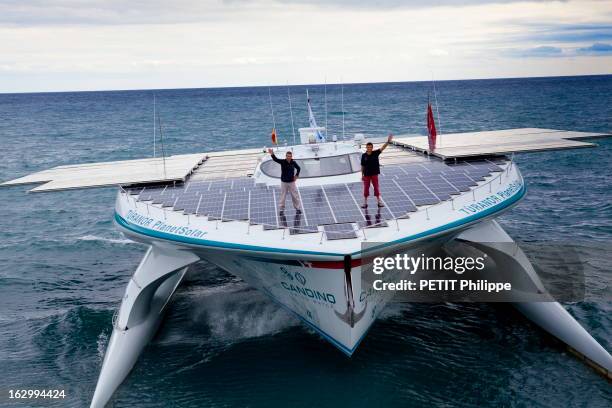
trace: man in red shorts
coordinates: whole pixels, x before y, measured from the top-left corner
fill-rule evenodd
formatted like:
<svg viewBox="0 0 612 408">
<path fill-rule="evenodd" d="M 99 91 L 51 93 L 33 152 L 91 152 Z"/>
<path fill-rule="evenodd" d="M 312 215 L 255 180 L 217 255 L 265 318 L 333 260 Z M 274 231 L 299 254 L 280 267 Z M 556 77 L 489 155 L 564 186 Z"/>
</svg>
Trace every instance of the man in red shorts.
<svg viewBox="0 0 612 408">
<path fill-rule="evenodd" d="M 366 152 L 362 154 L 361 163 L 362 177 L 364 188 L 363 193 L 364 197 L 364 201 L 361 207 L 363 208 L 367 208 L 367 199 L 369 195 L 370 184 L 372 184 L 374 189 L 374 195 L 377 199 L 378 207 L 385 207 L 380 196 L 378 177 L 380 173 L 379 155 L 383 152 L 394 137 L 390 134 L 386 142 L 378 149 L 374 150 L 371 142 L 366 143 Z"/>
</svg>

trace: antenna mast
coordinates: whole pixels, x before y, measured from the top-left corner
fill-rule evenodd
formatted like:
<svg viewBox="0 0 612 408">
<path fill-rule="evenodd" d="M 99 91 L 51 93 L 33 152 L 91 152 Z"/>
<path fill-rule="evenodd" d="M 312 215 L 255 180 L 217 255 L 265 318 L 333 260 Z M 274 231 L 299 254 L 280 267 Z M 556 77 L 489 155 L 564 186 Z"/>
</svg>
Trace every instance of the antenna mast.
<svg viewBox="0 0 612 408">
<path fill-rule="evenodd" d="M 288 97 L 290 112 L 291 122 L 293 138 L 293 143 L 295 146 L 296 142 L 296 135 L 294 125 L 294 121 L 293 116 L 291 99 L 290 92 L 290 88 L 287 81 L 287 89 Z"/>
<path fill-rule="evenodd" d="M 161 115 L 158 114 L 157 117 L 159 126 L 160 140 L 162 152 L 163 170 L 164 174 L 164 178 L 167 178 L 166 169 L 165 156 L 165 152 L 163 140 L 163 133 L 162 128 Z"/>
<path fill-rule="evenodd" d="M 326 78 L 325 76 L 324 89 L 324 98 L 325 116 L 325 126 L 326 138 L 328 134 L 328 110 L 327 106 L 326 87 Z"/>
<path fill-rule="evenodd" d="M 154 93 L 153 95 L 153 156 L 155 159 L 156 155 L 156 97 Z"/>
<path fill-rule="evenodd" d="M 341 79 L 341 99 L 342 119 L 342 137 L 344 141 L 345 139 L 345 116 L 344 105 L 343 88 L 343 84 Z"/>
</svg>

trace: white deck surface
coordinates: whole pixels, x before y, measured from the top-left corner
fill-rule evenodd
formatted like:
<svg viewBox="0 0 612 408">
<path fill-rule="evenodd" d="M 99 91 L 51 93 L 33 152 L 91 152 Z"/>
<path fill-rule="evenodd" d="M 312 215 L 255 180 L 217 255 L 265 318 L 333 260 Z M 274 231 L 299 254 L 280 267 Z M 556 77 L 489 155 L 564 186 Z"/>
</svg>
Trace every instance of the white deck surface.
<svg viewBox="0 0 612 408">
<path fill-rule="evenodd" d="M 260 159 L 265 156 L 263 149 L 246 149 L 230 151 L 207 153 L 208 159 L 190 176 L 190 180 L 201 180 L 231 177 L 238 177 L 252 175 Z"/>
<path fill-rule="evenodd" d="M 506 154 L 520 152 L 529 152 L 587 147 L 595 147 L 594 143 L 583 142 L 575 139 L 604 137 L 612 135 L 604 133 L 593 133 L 533 128 L 524 128 L 493 131 L 486 131 L 449 134 L 438 135 L 438 143 L 433 155 L 446 159 L 483 155 Z M 393 141 L 398 145 L 415 149 L 419 151 L 429 152 L 427 136 L 398 136 Z"/>
</svg>

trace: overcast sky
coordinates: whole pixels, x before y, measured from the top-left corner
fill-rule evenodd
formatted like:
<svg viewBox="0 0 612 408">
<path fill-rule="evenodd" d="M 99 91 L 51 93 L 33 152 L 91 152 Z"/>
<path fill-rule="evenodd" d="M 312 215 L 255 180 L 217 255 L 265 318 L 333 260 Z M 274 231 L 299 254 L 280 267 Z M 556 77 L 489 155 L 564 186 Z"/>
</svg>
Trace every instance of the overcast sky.
<svg viewBox="0 0 612 408">
<path fill-rule="evenodd" d="M 1 0 L 0 5 L 0 92 L 165 88 L 319 83 L 399 81 L 448 79 L 593 74 L 612 74 L 612 0 L 523 1 L 503 0 L 368 0 L 131 0 Z"/>
</svg>

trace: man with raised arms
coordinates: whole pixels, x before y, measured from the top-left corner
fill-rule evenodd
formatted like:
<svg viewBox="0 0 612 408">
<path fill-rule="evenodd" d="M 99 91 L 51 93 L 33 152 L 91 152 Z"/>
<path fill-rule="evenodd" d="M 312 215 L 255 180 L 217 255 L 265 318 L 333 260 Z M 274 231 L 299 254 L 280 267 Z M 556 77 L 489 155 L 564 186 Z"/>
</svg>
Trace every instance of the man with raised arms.
<svg viewBox="0 0 612 408">
<path fill-rule="evenodd" d="M 271 148 L 268 151 L 275 162 L 280 164 L 281 168 L 281 189 L 279 203 L 279 212 L 284 212 L 287 193 L 290 193 L 293 205 L 297 214 L 301 213 L 301 205 L 297 188 L 296 183 L 300 173 L 300 167 L 292 157 L 292 151 L 287 151 L 284 159 L 278 159 Z"/>
<path fill-rule="evenodd" d="M 384 204 L 381 199 L 379 187 L 378 176 L 380 172 L 379 156 L 386 148 L 393 138 L 393 135 L 390 134 L 386 142 L 378 149 L 374 150 L 371 142 L 366 143 L 366 152 L 362 154 L 361 161 L 362 179 L 364 188 L 363 190 L 364 200 L 361 206 L 363 208 L 367 208 L 367 201 L 369 194 L 370 184 L 372 184 L 374 191 L 374 195 L 377 199 L 378 207 L 384 207 Z"/>
</svg>

